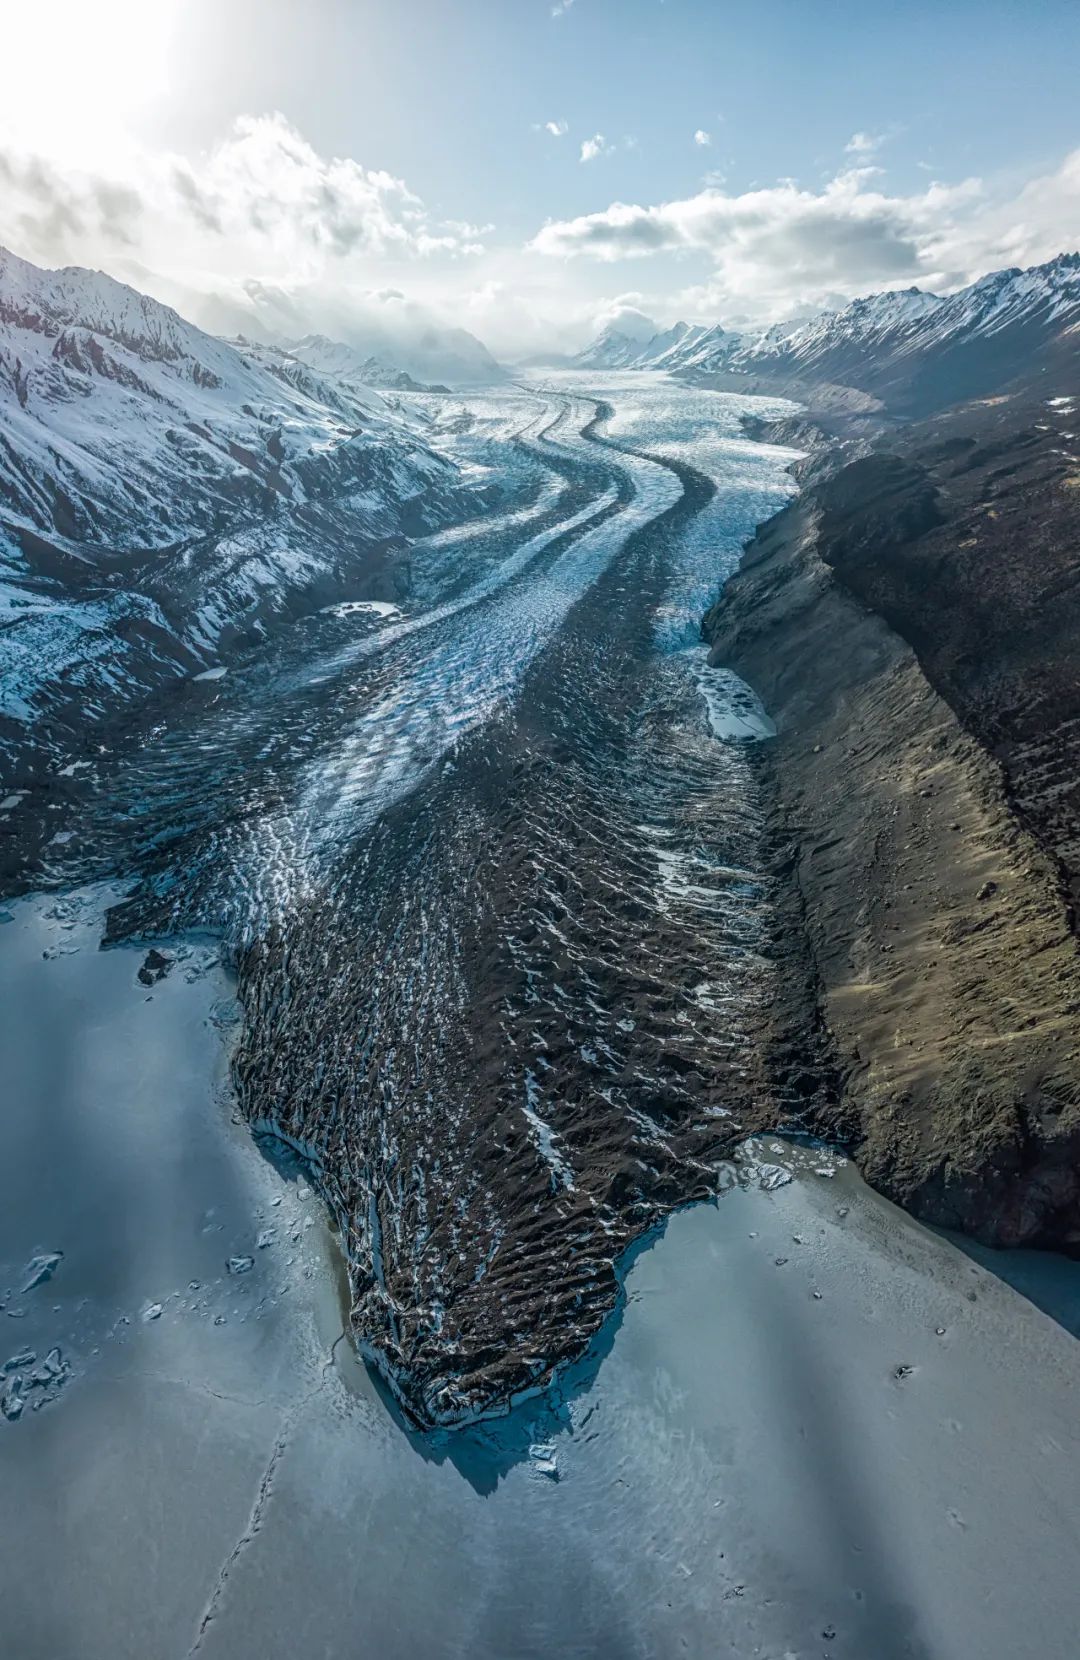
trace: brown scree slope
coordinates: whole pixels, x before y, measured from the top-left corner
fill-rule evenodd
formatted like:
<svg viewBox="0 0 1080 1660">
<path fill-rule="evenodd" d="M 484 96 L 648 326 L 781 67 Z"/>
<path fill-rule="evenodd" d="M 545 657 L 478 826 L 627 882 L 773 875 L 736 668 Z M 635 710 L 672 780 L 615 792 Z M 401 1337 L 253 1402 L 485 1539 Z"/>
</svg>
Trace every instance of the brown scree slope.
<svg viewBox="0 0 1080 1660">
<path fill-rule="evenodd" d="M 1080 886 L 1080 490 L 1070 407 L 1013 398 L 964 407 L 907 431 L 812 487 L 759 531 L 706 627 L 715 661 L 735 668 L 758 689 L 778 724 L 777 742 L 766 756 L 789 893 L 780 917 L 801 916 L 813 996 L 839 1089 L 832 1113 L 815 1110 L 821 1129 L 847 1135 L 869 1180 L 926 1219 L 965 1229 L 992 1243 L 1080 1243 L 1080 964 L 1073 901 Z M 774 1021 L 774 1050 L 791 1075 L 791 1020 L 780 999 Z"/>
</svg>

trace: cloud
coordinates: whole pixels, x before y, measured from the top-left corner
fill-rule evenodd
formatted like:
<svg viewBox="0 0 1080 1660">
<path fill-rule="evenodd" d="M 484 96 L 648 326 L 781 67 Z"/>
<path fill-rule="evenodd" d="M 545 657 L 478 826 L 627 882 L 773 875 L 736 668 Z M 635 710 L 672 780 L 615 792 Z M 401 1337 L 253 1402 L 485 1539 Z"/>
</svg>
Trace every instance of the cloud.
<svg viewBox="0 0 1080 1660">
<path fill-rule="evenodd" d="M 706 130 L 699 128 L 694 132 L 694 144 L 700 147 L 708 147 L 711 143 L 711 134 Z"/>
<path fill-rule="evenodd" d="M 846 153 L 855 157 L 868 157 L 876 153 L 883 141 L 883 135 L 872 134 L 864 131 L 857 131 L 851 137 L 845 146 Z"/>
<path fill-rule="evenodd" d="M 97 238 L 111 246 L 134 246 L 144 205 L 140 193 L 123 183 L 102 178 L 68 179 L 45 159 L 38 156 L 21 156 L 0 151 L 0 180 L 4 187 L 5 217 L 25 244 L 50 250 L 77 245 L 86 238 Z"/>
<path fill-rule="evenodd" d="M 552 136 L 557 137 L 565 136 L 568 130 L 568 123 L 564 120 L 549 121 L 544 124 L 544 130 Z"/>
<path fill-rule="evenodd" d="M 351 158 L 323 158 L 281 114 L 238 118 L 228 139 L 212 153 L 204 170 L 203 187 L 226 234 L 250 224 L 261 236 L 286 238 L 317 255 L 342 256 L 357 253 L 378 257 L 395 253 L 470 253 L 478 251 L 480 229 L 457 222 L 432 223 L 420 199 L 400 180 L 385 171 L 369 169 Z"/>
<path fill-rule="evenodd" d="M 632 293 L 619 296 L 605 302 L 594 314 L 592 321 L 594 335 L 612 329 L 636 341 L 647 342 L 658 332 L 658 326 L 654 319 L 640 308 L 641 294 Z"/>
<path fill-rule="evenodd" d="M 84 145 L 48 160 L 16 140 L 0 144 L 1 239 L 38 263 L 97 265 L 184 310 L 206 326 L 257 333 L 352 332 L 349 320 L 414 302 L 430 317 L 475 329 L 501 354 L 580 345 L 593 331 L 596 316 L 635 311 L 644 324 L 681 315 L 732 322 L 767 322 L 879 289 L 911 284 L 946 290 L 1003 265 L 1034 263 L 1080 243 L 1080 150 L 1019 188 L 1014 181 L 942 183 L 919 173 L 910 192 L 898 192 L 863 156 L 826 184 L 803 188 L 792 179 L 741 192 L 713 172 L 695 194 L 655 203 L 613 202 L 601 211 L 547 223 L 526 247 L 501 244 L 492 227 L 434 214 L 404 180 L 352 158 L 322 154 L 282 115 L 243 116 L 207 152 L 186 155 L 126 146 L 91 166 Z M 627 140 L 596 133 L 580 148 L 583 161 L 626 152 Z M 562 120 L 536 124 L 542 136 L 565 137 Z M 619 264 L 630 259 L 653 280 L 628 279 Z"/>
<path fill-rule="evenodd" d="M 0 149 L 0 177 L 4 181 L 5 214 L 33 258 L 87 260 L 119 245 L 137 248 L 142 258 L 168 269 L 195 262 L 201 266 L 314 276 L 326 267 L 356 261 L 471 256 L 481 252 L 487 228 L 453 220 L 436 221 L 402 180 L 348 158 L 323 157 L 281 114 L 238 117 L 224 140 L 197 162 L 166 154 L 132 153 L 125 177 L 86 172 L 77 164 Z"/>
<path fill-rule="evenodd" d="M 557 18 L 566 14 L 572 7 L 575 3 L 575 0 L 554 0 L 551 10 L 551 14 L 553 18 Z"/>
<path fill-rule="evenodd" d="M 996 268 L 1042 262 L 1061 252 L 1080 249 L 1080 148 L 1069 153 L 1055 171 L 1032 178 L 1016 194 L 989 194 L 981 212 L 961 218 L 941 235 L 941 255 L 958 269 L 978 276 Z M 945 187 L 932 182 L 928 193 L 932 195 Z"/>
<path fill-rule="evenodd" d="M 615 147 L 607 142 L 603 134 L 597 133 L 582 143 L 580 151 L 580 162 L 586 163 L 604 155 L 611 154 Z"/>
<path fill-rule="evenodd" d="M 840 302 L 852 295 L 914 283 L 948 290 L 1004 264 L 1038 262 L 1080 242 L 1080 149 L 1055 172 L 1030 182 L 1017 194 L 1000 193 L 974 178 L 952 185 L 935 183 L 907 195 L 886 192 L 875 167 L 845 169 L 820 190 L 803 189 L 791 180 L 733 195 L 713 185 L 690 197 L 650 206 L 615 202 L 602 211 L 546 224 L 529 243 L 530 250 L 548 256 L 610 262 L 665 254 L 706 257 L 714 268 L 710 279 L 687 293 L 698 301 L 699 309 L 771 320 L 808 306 Z"/>
<path fill-rule="evenodd" d="M 495 241 L 493 227 L 435 215 L 405 181 L 353 159 L 323 155 L 281 115 L 238 120 L 207 152 L 186 154 L 127 145 L 91 166 L 80 146 L 46 158 L 18 138 L 0 139 L 0 240 L 37 264 L 95 266 L 166 302 L 206 328 L 268 339 L 317 331 L 364 337 L 390 306 L 416 305 L 415 321 L 475 329 L 503 355 L 553 345 L 575 350 L 588 335 L 597 301 L 594 284 L 575 284 L 571 293 L 557 268 Z"/>
</svg>

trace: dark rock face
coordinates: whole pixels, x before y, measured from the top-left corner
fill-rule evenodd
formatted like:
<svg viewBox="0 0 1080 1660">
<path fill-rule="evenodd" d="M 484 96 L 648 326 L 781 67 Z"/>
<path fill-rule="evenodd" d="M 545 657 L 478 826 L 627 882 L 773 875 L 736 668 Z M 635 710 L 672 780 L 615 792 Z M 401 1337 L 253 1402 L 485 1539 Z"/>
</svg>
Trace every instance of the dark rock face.
<svg viewBox="0 0 1080 1660">
<path fill-rule="evenodd" d="M 138 979 L 144 986 L 153 986 L 166 977 L 173 965 L 174 960 L 171 953 L 163 952 L 156 948 L 150 948 L 138 972 Z"/>
<path fill-rule="evenodd" d="M 1077 669 L 1080 515 L 1066 406 L 1001 404 L 966 409 L 887 441 L 888 449 L 844 467 L 762 528 L 745 553 L 741 571 L 705 623 L 716 661 L 736 667 L 760 691 L 779 728 L 771 766 L 775 816 L 790 848 L 785 876 L 805 929 L 815 995 L 840 1087 L 824 1125 L 848 1136 L 869 1179 L 922 1216 L 998 1244 L 1080 1243 L 1080 962 L 1075 931 L 1077 778 L 1080 774 L 1080 680 Z M 773 1050 L 791 1035 L 777 1025 Z"/>
<path fill-rule="evenodd" d="M 871 510 L 867 505 L 874 488 L 853 469 L 844 470 L 850 499 L 824 526 L 828 561 L 848 589 L 877 612 L 911 644 L 928 678 L 978 740 L 1001 763 L 1012 803 L 1025 825 L 1063 867 L 1074 906 L 1080 894 L 1080 488 L 1080 444 L 1066 435 L 1076 422 L 1068 406 L 1010 403 L 956 412 L 904 437 L 904 459 L 890 458 L 894 489 Z"/>
</svg>

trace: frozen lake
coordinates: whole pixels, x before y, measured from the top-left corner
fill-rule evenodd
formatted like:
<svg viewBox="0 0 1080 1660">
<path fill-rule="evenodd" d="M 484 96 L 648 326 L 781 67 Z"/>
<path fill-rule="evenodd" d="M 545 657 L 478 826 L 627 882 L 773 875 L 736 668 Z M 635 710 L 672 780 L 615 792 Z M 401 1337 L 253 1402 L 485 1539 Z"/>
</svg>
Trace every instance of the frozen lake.
<svg viewBox="0 0 1080 1660">
<path fill-rule="evenodd" d="M 5 1012 L 5 1203 L 0 1219 L 1 1360 L 27 1381 L 22 1415 L 0 1424 L 5 1536 L 0 1592 L 5 1649 L 22 1660 L 128 1660 L 374 1654 L 393 1660 L 525 1660 L 654 1656 L 965 1660 L 1071 1660 L 1080 1613 L 1077 1556 L 1078 1427 L 1074 1268 L 1048 1259 L 989 1259 L 1007 1273 L 1023 1272 L 1061 1319 L 1043 1313 L 996 1275 L 877 1199 L 833 1156 L 769 1141 L 720 1201 L 676 1214 L 661 1238 L 632 1254 L 624 1307 L 550 1397 L 482 1429 L 426 1438 L 406 1430 L 344 1340 L 341 1259 L 319 1203 L 303 1180 L 266 1162 L 230 1111 L 223 1073 L 234 1005 L 211 946 L 196 944 L 151 988 L 139 983 L 140 949 L 97 950 L 106 892 L 16 902 L 0 932 L 0 999 Z"/>
</svg>

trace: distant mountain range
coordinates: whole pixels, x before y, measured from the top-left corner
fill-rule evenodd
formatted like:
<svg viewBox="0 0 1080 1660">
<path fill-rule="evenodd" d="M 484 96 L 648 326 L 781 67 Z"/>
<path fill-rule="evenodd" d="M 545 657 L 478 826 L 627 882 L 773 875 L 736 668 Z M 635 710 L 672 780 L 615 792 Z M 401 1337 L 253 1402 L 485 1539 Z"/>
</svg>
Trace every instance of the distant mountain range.
<svg viewBox="0 0 1080 1660">
<path fill-rule="evenodd" d="M 132 279 L 174 307 L 208 333 L 227 338 L 241 337 L 304 348 L 310 343 L 327 344 L 349 355 L 350 364 L 376 364 L 378 374 L 405 375 L 419 384 L 436 382 L 453 386 L 480 385 L 504 381 L 507 373 L 480 339 L 464 327 L 447 326 L 425 306 L 400 295 L 389 295 L 376 302 L 361 293 L 354 304 L 339 305 L 302 292 L 296 297 L 285 296 L 270 286 L 252 283 L 245 302 L 219 293 L 206 293 L 171 282 L 160 273 L 146 271 L 144 283 L 138 276 Z"/>
<path fill-rule="evenodd" d="M 99 272 L 73 267 L 47 272 L 0 249 L 0 750 L 19 751 L 32 725 L 78 711 L 79 720 L 171 678 L 196 673 L 312 604 L 363 591 L 382 599 L 395 593 L 390 550 L 460 513 L 470 484 L 437 445 L 421 393 L 459 379 L 492 379 L 499 366 L 466 330 L 432 330 L 405 360 L 310 333 L 286 346 L 217 338 L 186 321 L 178 312 Z M 1000 271 L 947 298 L 910 290 L 860 299 L 840 310 L 752 337 L 683 322 L 643 343 L 610 329 L 576 360 L 581 367 L 659 368 L 730 390 L 785 392 L 821 408 L 824 387 L 903 420 L 1033 380 L 1057 394 L 1079 385 L 1080 257 L 1073 253 L 1028 271 Z"/>
<path fill-rule="evenodd" d="M 290 351 L 316 367 L 351 379 L 358 378 L 367 384 L 400 384 L 402 379 L 414 385 L 434 382 L 455 385 L 489 384 L 506 379 L 506 373 L 480 340 L 466 330 L 426 325 L 417 331 L 396 331 L 370 328 L 350 345 L 335 341 L 320 334 L 309 334 L 290 344 Z"/>
<path fill-rule="evenodd" d="M 1013 268 L 993 273 L 949 297 L 911 289 L 873 295 L 801 322 L 778 325 L 756 336 L 680 322 L 643 345 L 615 329 L 605 331 L 574 362 L 582 368 L 664 369 L 698 378 L 721 377 L 734 389 L 796 388 L 802 382 L 855 388 L 899 416 L 916 416 L 964 399 L 995 393 L 1014 379 L 1057 368 L 1077 356 L 1080 334 L 1080 254 L 1070 253 L 1028 270 Z"/>
<path fill-rule="evenodd" d="M 717 326 L 695 325 L 680 321 L 667 330 L 656 334 L 644 342 L 623 332 L 616 326 L 607 328 L 573 360 L 576 367 L 625 368 L 647 368 L 668 367 L 668 357 L 681 366 L 683 360 L 698 342 L 711 335 L 718 340 L 725 332 Z"/>
<path fill-rule="evenodd" d="M 375 355 L 367 355 L 353 347 L 320 334 L 309 334 L 287 345 L 288 354 L 316 370 L 352 386 L 402 391 L 429 391 L 446 392 L 449 388 L 444 384 L 418 381 L 409 371 L 400 366 L 391 366 Z M 496 375 L 502 374 L 495 365 Z"/>
</svg>

